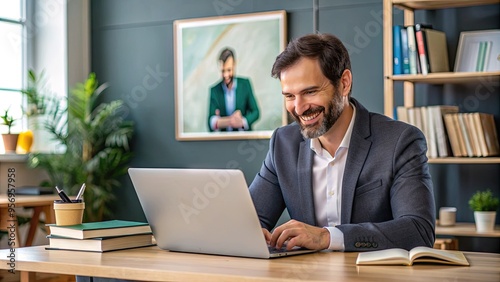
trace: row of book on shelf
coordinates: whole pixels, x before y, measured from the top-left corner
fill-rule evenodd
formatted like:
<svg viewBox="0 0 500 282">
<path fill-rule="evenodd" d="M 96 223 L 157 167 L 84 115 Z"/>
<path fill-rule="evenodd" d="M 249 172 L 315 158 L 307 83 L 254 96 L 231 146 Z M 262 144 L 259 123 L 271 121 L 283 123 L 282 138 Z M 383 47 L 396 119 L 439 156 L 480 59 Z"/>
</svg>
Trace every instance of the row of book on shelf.
<svg viewBox="0 0 500 282">
<path fill-rule="evenodd" d="M 395 75 L 402 74 L 427 74 L 433 72 L 446 72 L 450 71 L 448 56 L 448 51 L 445 33 L 432 28 L 432 25 L 422 24 L 414 24 L 416 25 L 405 26 L 397 25 L 393 26 L 393 72 Z"/>
<path fill-rule="evenodd" d="M 397 119 L 413 125 L 419 128 L 425 135 L 427 142 L 429 158 L 448 157 L 483 157 L 496 156 L 500 154 L 500 149 L 494 117 L 492 114 L 473 112 L 475 113 L 459 113 L 459 106 L 441 105 L 436 106 L 414 107 L 408 108 L 401 106 L 396 108 L 396 115 Z"/>
<path fill-rule="evenodd" d="M 49 245 L 46 249 L 53 250 L 65 250 L 95 252 L 103 252 L 149 246 L 151 246 L 155 244 L 151 229 L 148 223 L 131 221 L 116 220 L 98 222 L 84 223 L 78 225 L 64 226 L 53 224 L 48 224 L 51 234 L 47 236 L 49 240 Z"/>
</svg>

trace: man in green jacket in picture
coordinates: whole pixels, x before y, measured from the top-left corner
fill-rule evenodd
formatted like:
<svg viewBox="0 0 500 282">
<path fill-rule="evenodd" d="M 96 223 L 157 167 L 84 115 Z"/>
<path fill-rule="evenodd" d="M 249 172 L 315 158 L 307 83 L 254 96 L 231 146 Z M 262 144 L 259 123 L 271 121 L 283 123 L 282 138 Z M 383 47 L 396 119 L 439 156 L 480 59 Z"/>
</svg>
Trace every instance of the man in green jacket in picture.
<svg viewBox="0 0 500 282">
<path fill-rule="evenodd" d="M 249 79 L 240 77 L 234 77 L 236 65 L 234 51 L 228 48 L 224 48 L 219 57 L 219 65 L 222 76 L 222 80 L 210 88 L 210 95 L 208 125 L 210 131 L 245 131 L 252 130 L 252 124 L 260 117 L 259 109 L 253 93 L 252 87 Z"/>
</svg>

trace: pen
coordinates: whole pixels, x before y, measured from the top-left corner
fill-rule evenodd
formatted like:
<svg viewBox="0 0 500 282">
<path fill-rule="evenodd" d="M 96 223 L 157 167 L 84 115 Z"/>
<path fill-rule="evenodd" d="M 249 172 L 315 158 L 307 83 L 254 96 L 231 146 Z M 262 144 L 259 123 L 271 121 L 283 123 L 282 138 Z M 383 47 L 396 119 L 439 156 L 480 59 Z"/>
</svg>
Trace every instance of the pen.
<svg viewBox="0 0 500 282">
<path fill-rule="evenodd" d="M 55 187 L 59 195 L 63 202 L 67 202 L 68 203 L 72 202 L 71 200 L 63 190 L 58 188 L 56 185 Z"/>
<path fill-rule="evenodd" d="M 80 200 L 80 199 L 82 196 L 85 190 L 86 186 L 86 185 L 87 184 L 83 183 L 75 199 L 76 201 Z"/>
</svg>

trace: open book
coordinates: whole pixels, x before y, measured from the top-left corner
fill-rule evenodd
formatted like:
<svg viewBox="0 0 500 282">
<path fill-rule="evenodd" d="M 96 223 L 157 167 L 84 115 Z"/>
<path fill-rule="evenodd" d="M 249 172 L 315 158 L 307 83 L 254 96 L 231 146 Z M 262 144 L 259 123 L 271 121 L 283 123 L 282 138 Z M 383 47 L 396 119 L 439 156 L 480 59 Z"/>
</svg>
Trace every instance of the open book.
<svg viewBox="0 0 500 282">
<path fill-rule="evenodd" d="M 425 247 L 415 247 L 409 251 L 402 249 L 395 248 L 391 249 L 376 251 L 359 253 L 356 262 L 357 265 L 412 265 L 419 262 L 456 265 L 468 266 L 469 264 L 462 252 L 458 251 L 442 250 Z"/>
</svg>

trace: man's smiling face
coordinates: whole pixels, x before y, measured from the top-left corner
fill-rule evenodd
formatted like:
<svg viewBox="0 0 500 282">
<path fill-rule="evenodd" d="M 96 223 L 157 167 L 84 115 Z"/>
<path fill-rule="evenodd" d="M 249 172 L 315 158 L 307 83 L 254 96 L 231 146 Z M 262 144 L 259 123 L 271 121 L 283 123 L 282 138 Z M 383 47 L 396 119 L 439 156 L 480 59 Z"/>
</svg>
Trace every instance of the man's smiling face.
<svg viewBox="0 0 500 282">
<path fill-rule="evenodd" d="M 302 134 L 306 138 L 316 138 L 321 136 L 327 132 L 336 122 L 344 109 L 343 99 L 341 95 L 327 77 L 323 76 L 318 60 L 304 57 L 300 59 L 294 64 L 281 72 L 280 76 L 282 91 L 286 101 L 286 108 L 289 113 L 296 121 L 300 125 Z"/>
</svg>

